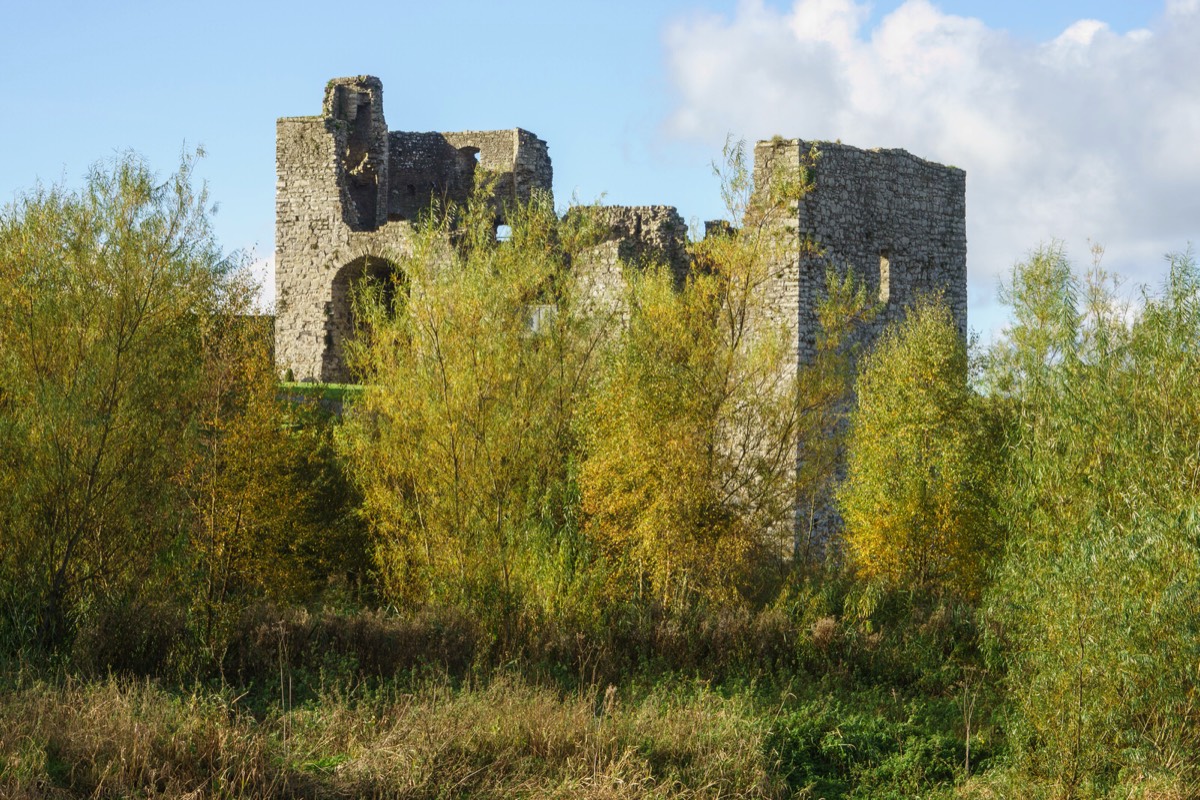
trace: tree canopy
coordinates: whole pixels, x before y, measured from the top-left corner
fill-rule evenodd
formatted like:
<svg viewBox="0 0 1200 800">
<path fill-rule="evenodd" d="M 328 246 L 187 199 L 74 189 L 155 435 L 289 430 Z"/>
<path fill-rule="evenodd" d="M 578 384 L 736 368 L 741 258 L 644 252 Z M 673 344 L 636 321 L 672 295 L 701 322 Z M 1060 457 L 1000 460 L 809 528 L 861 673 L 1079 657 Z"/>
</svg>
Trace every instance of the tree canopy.
<svg viewBox="0 0 1200 800">
<path fill-rule="evenodd" d="M 893 585 L 946 589 L 975 598 L 984 584 L 991 556 L 998 544 L 990 495 L 997 454 L 982 402 L 968 383 L 968 354 L 949 310 L 938 296 L 919 298 L 900 324 L 887 330 L 861 363 L 847 452 L 847 476 L 839 491 L 846 541 L 853 563 L 864 577 L 881 579 Z"/>
</svg>

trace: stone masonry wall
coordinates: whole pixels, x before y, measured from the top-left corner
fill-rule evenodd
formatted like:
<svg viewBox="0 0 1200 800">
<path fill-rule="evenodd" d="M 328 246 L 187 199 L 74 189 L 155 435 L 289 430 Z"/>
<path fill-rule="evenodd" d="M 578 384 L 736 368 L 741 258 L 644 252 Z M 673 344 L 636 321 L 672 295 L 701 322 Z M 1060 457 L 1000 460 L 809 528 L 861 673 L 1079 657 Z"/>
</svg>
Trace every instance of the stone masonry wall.
<svg viewBox="0 0 1200 800">
<path fill-rule="evenodd" d="M 354 283 L 364 278 L 388 281 L 411 246 L 412 224 L 433 201 L 464 201 L 473 189 L 477 168 L 496 174 L 497 224 L 503 223 L 503 201 L 526 201 L 534 189 L 551 191 L 552 171 L 546 143 L 525 130 L 448 133 L 389 132 L 384 115 L 382 83 L 375 77 L 359 76 L 332 80 L 327 85 L 320 116 L 280 118 L 277 123 L 276 266 L 276 367 L 282 374 L 290 370 L 296 379 L 341 382 L 351 379 L 343 349 L 355 332 L 351 301 Z"/>
<path fill-rule="evenodd" d="M 276 262 L 276 364 L 281 373 L 290 369 L 295 378 L 339 382 L 348 378 L 342 354 L 343 343 L 353 332 L 347 296 L 334 297 L 334 282 L 342 283 L 369 258 L 380 264 L 405 252 L 411 229 L 402 223 L 379 223 L 387 211 L 380 173 L 386 175 L 386 146 L 379 143 L 378 128 L 383 127 L 381 87 L 364 80 L 361 88 L 346 80 L 331 83 L 326 95 L 326 116 L 283 118 L 277 121 Z M 371 123 L 364 138 L 361 132 L 351 139 L 351 127 L 354 121 Z M 354 117 L 347 123 L 348 108 L 352 108 Z M 358 104 L 364 93 L 368 102 Z"/>
<path fill-rule="evenodd" d="M 410 249 L 413 224 L 432 203 L 466 201 L 482 169 L 494 174 L 496 225 L 503 224 L 506 205 L 527 200 L 535 189 L 550 192 L 553 172 L 546 142 L 524 129 L 435 133 L 389 132 L 384 116 L 382 83 L 375 77 L 357 76 L 328 82 L 320 116 L 280 118 L 277 123 L 276 272 L 276 365 L 281 373 L 290 370 L 297 380 L 345 381 L 351 378 L 342 353 L 355 332 L 350 299 L 356 282 L 365 278 L 388 280 Z M 851 269 L 882 305 L 875 322 L 859 331 L 858 343 L 868 349 L 884 327 L 900 319 L 918 293 L 942 291 L 964 339 L 967 328 L 965 206 L 964 171 L 926 161 L 901 150 L 863 150 L 838 143 L 775 139 L 755 146 L 755 185 L 765 192 L 776 175 L 806 170 L 813 186 L 776 225 L 784 244 L 762 288 L 768 322 L 787 327 L 797 370 L 814 357 L 818 331 L 816 309 L 829 267 L 843 275 Z M 625 284 L 623 265 L 668 264 L 681 286 L 690 268 L 686 226 L 673 206 L 596 207 L 610 235 L 576 266 L 592 303 L 622 315 Z M 801 499 L 797 506 L 797 553 L 801 536 L 838 525 L 829 496 Z M 726 222 L 706 225 L 712 236 L 731 233 Z"/>
<path fill-rule="evenodd" d="M 867 348 L 887 325 L 899 320 L 919 293 L 942 292 L 964 340 L 967 329 L 965 203 L 965 173 L 960 169 L 926 161 L 899 149 L 865 150 L 838 143 L 777 140 L 758 143 L 755 150 L 755 185 L 767 187 L 773 172 L 782 166 L 789 171 L 805 167 L 813 184 L 785 225 L 794 233 L 794 246 L 777 274 L 772 292 L 781 314 L 795 319 L 797 364 L 808 362 L 815 353 L 817 331 L 816 306 L 830 266 L 843 276 L 848 269 L 867 284 L 868 293 L 883 304 L 874 322 L 859 332 L 858 341 Z"/>
<path fill-rule="evenodd" d="M 344 221 L 353 231 L 373 230 L 386 220 L 388 143 L 387 127 L 383 112 L 382 83 L 376 78 L 366 76 L 359 78 L 332 79 L 327 85 L 323 105 L 323 118 L 326 130 L 333 136 L 336 155 L 334 176 L 340 193 Z"/>
<path fill-rule="evenodd" d="M 873 323 L 861 327 L 852 341 L 863 352 L 871 347 L 885 327 L 899 321 L 919 293 L 941 292 L 952 311 L 960 336 L 966 339 L 967 309 L 965 210 L 965 172 L 923 160 L 902 150 L 863 150 L 838 143 L 774 140 L 758 143 L 755 150 L 755 185 L 764 191 L 776 174 L 794 175 L 804 168 L 812 186 L 780 224 L 788 243 L 765 289 L 771 315 L 794 331 L 796 368 L 814 358 L 819 327 L 816 311 L 830 267 L 841 277 L 849 270 L 866 283 L 868 294 L 881 304 Z M 841 523 L 831 494 L 824 491 L 797 500 L 794 550 L 797 557 L 820 555 Z M 806 457 L 797 449 L 798 467 Z"/>
<path fill-rule="evenodd" d="M 551 192 L 552 180 L 552 168 L 546 142 L 529 132 L 518 128 L 512 130 L 492 131 L 469 131 L 443 134 L 447 141 L 460 151 L 473 152 L 478 161 L 478 167 L 497 177 L 494 189 L 498 222 L 503 223 L 505 206 L 527 201 L 535 188 Z"/>
<path fill-rule="evenodd" d="M 389 177 L 388 220 L 417 221 L 421 213 L 430 207 L 431 201 L 463 203 L 472 190 L 476 165 L 474 155 L 455 148 L 443 134 L 434 132 L 424 133 L 392 132 L 389 136 Z"/>
<path fill-rule="evenodd" d="M 582 290 L 594 308 L 621 315 L 626 287 L 623 264 L 642 269 L 659 263 L 670 269 L 678 286 L 682 286 L 690 267 L 690 257 L 687 250 L 687 226 L 674 206 L 591 206 L 574 212 L 594 214 L 598 223 L 606 230 L 605 238 L 574 267 L 579 274 Z"/>
<path fill-rule="evenodd" d="M 506 204 L 527 201 L 534 189 L 549 189 L 552 183 L 552 168 L 545 142 L 526 130 L 513 129 L 498 131 L 474 131 L 451 133 L 424 133 L 392 132 L 389 137 L 389 174 L 388 219 L 415 221 L 432 201 L 463 204 L 473 191 L 477 170 L 486 170 L 497 177 L 494 190 L 498 219 L 502 223 Z"/>
</svg>

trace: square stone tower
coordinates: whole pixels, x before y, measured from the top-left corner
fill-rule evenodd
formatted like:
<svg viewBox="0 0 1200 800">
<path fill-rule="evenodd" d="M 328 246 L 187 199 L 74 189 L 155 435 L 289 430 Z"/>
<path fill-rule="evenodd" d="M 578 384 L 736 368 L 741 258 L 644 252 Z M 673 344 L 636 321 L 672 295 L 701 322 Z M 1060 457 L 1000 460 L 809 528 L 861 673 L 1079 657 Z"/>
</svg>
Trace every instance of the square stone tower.
<svg viewBox="0 0 1200 800">
<path fill-rule="evenodd" d="M 810 187 L 780 224 L 785 241 L 784 253 L 764 288 L 769 318 L 790 330 L 797 369 L 814 359 L 820 327 L 816 312 L 830 269 L 843 278 L 849 270 L 866 285 L 868 296 L 879 300 L 880 310 L 872 322 L 859 328 L 851 338 L 861 351 L 869 349 L 887 326 L 899 321 L 919 294 L 941 292 L 953 315 L 960 336 L 965 340 L 967 331 L 967 283 L 965 217 L 965 173 L 960 169 L 926 161 L 899 149 L 864 150 L 839 143 L 776 139 L 757 143 L 755 150 L 755 184 L 759 191 L 769 191 L 773 180 L 806 174 Z M 841 525 L 829 486 L 797 500 L 793 554 L 796 558 L 819 558 Z M 808 456 L 798 447 L 796 468 L 800 469 Z"/>
<path fill-rule="evenodd" d="M 290 370 L 295 379 L 340 382 L 351 378 L 344 359 L 344 344 L 355 334 L 352 313 L 353 284 L 366 277 L 385 278 L 397 270 L 394 260 L 408 252 L 414 222 L 436 201 L 464 202 L 474 190 L 477 167 L 495 175 L 496 224 L 502 224 L 507 201 L 526 201 L 534 189 L 551 191 L 552 169 L 545 141 L 522 129 L 449 133 L 389 132 L 384 116 L 382 83 L 373 76 L 332 79 L 327 85 L 320 116 L 280 118 L 277 123 L 276 264 L 276 365 L 281 374 Z"/>
<path fill-rule="evenodd" d="M 811 187 L 784 223 L 794 247 L 767 287 L 773 312 L 794 327 L 797 365 L 804 364 L 814 357 L 819 326 L 815 311 L 830 267 L 842 276 L 849 269 L 882 304 L 881 313 L 858 334 L 858 341 L 868 349 L 883 329 L 898 320 L 920 293 L 942 292 L 963 339 L 967 332 L 967 289 L 964 170 L 920 159 L 901 149 L 861 149 L 839 143 L 776 139 L 755 145 L 755 185 L 766 192 L 774 176 L 807 172 Z"/>
</svg>

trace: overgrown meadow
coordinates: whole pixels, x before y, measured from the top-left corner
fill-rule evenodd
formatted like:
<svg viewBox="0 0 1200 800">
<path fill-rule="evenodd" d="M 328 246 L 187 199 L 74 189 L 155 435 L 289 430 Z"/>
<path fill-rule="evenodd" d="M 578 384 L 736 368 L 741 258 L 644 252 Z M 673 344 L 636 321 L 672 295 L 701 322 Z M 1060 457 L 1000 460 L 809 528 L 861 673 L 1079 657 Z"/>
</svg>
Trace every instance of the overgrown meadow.
<svg viewBox="0 0 1200 800">
<path fill-rule="evenodd" d="M 1002 289 L 1013 322 L 994 346 L 968 350 L 939 296 L 924 297 L 868 350 L 854 334 L 877 310 L 856 276 L 830 265 L 815 359 L 797 368 L 787 329 L 764 308 L 761 288 L 788 252 L 778 224 L 809 184 L 792 179 L 755 193 L 740 146 L 730 149 L 723 178 L 734 228 L 693 244 L 693 269 L 683 283 L 661 264 L 627 265 L 618 295 L 594 292 L 586 268 L 605 231 L 586 207 L 560 217 L 545 197 L 508 211 L 511 237 L 498 242 L 487 189 L 462 208 L 434 208 L 385 282 L 362 282 L 355 295 L 354 388 L 282 385 L 245 259 L 220 250 L 189 158 L 165 181 L 132 155 L 94 168 L 81 189 L 37 187 L 0 211 L 0 795 L 7 797 L 911 797 L 1182 798 L 1200 796 L 1200 278 L 1191 252 L 1168 257 L 1159 285 L 1128 292 L 1096 266 L 1081 272 L 1052 244 L 1015 266 Z M 795 512 L 835 506 L 844 523 L 832 533 Z"/>
</svg>

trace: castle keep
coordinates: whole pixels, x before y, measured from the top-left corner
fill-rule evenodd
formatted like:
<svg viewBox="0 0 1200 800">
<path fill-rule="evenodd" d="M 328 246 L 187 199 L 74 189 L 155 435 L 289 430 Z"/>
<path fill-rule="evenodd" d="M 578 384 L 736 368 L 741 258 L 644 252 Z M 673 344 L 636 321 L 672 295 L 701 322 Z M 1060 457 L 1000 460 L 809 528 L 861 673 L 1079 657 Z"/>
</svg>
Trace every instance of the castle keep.
<svg viewBox="0 0 1200 800">
<path fill-rule="evenodd" d="M 473 190 L 477 168 L 496 176 L 496 225 L 502 225 L 504 202 L 527 200 L 533 190 L 551 191 L 552 169 L 546 142 L 524 129 L 435 133 L 389 131 L 384 117 L 381 81 L 371 76 L 330 80 L 320 116 L 280 118 L 277 123 L 276 272 L 276 364 L 281 373 L 290 370 L 297 380 L 344 381 L 350 378 L 343 359 L 343 345 L 355 334 L 350 301 L 354 282 L 366 276 L 384 277 L 408 250 L 413 223 L 432 202 L 464 202 Z M 853 270 L 885 306 L 863 337 L 867 345 L 882 328 L 899 317 L 918 292 L 942 291 L 965 338 L 966 328 L 965 172 L 923 160 L 901 150 L 864 150 L 837 143 L 777 139 L 755 146 L 755 184 L 763 190 L 775 174 L 806 167 L 813 185 L 784 225 L 795 244 L 764 288 L 767 308 L 792 331 L 797 366 L 814 353 L 817 327 L 815 309 L 828 267 Z M 606 207 L 602 212 L 612 232 L 587 268 L 593 294 L 619 293 L 622 262 L 660 259 L 681 275 L 687 272 L 686 225 L 672 206 Z"/>
<path fill-rule="evenodd" d="M 774 274 L 766 290 L 768 307 L 788 326 L 794 325 L 797 364 L 806 363 L 815 353 L 818 325 L 816 310 L 830 266 L 843 275 L 850 269 L 882 306 L 872 322 L 857 333 L 858 341 L 868 347 L 883 329 L 902 318 L 907 307 L 922 293 L 941 292 L 955 319 L 961 337 L 965 340 L 967 331 L 965 199 L 965 171 L 926 161 L 899 149 L 864 150 L 839 143 L 776 139 L 757 143 L 754 153 L 754 184 L 764 191 L 774 176 L 791 174 L 806 169 L 813 186 L 799 201 L 795 215 L 784 222 L 794 247 Z"/>
<path fill-rule="evenodd" d="M 351 287 L 356 280 L 368 275 L 380 278 L 395 266 L 387 259 L 406 253 L 413 222 L 434 201 L 464 202 L 473 190 L 475 169 L 481 168 L 495 175 L 497 200 L 527 201 L 533 189 L 551 190 L 552 170 L 545 142 L 525 130 L 418 133 L 389 131 L 384 116 L 381 81 L 371 76 L 335 79 L 327 83 L 321 116 L 280 118 L 277 122 L 276 268 L 276 362 L 281 372 L 290 369 L 297 379 L 335 382 L 350 379 L 343 360 L 343 343 L 352 336 Z M 503 202 L 497 202 L 497 224 L 503 223 Z"/>
</svg>

